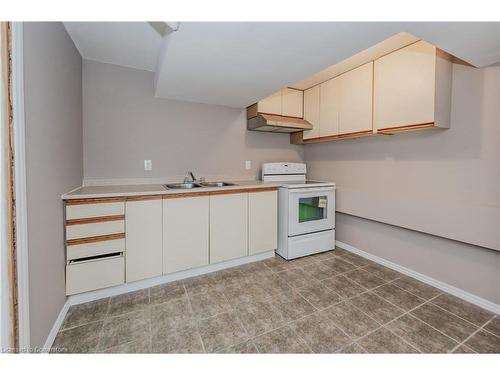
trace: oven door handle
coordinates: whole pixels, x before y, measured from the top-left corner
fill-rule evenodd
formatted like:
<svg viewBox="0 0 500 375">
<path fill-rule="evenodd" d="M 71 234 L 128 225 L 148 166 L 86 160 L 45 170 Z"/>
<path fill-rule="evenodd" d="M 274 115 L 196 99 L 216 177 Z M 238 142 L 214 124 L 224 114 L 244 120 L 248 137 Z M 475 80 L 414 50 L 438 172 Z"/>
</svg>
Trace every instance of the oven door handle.
<svg viewBox="0 0 500 375">
<path fill-rule="evenodd" d="M 311 188 L 307 188 L 289 189 L 291 194 L 309 193 L 324 192 L 331 192 L 335 190 L 335 187 L 331 186 L 333 187 L 323 187 Z"/>
</svg>

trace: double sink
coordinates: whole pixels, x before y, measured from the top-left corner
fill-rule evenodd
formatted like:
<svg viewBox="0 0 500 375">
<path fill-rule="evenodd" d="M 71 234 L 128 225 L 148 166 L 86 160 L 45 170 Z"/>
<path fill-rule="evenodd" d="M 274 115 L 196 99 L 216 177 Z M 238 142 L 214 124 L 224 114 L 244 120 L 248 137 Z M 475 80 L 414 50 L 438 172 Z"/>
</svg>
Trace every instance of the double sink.
<svg viewBox="0 0 500 375">
<path fill-rule="evenodd" d="M 166 187 L 170 189 L 190 189 L 206 187 L 217 187 L 234 186 L 237 184 L 225 182 L 185 182 L 183 183 L 175 183 L 163 185 Z"/>
</svg>

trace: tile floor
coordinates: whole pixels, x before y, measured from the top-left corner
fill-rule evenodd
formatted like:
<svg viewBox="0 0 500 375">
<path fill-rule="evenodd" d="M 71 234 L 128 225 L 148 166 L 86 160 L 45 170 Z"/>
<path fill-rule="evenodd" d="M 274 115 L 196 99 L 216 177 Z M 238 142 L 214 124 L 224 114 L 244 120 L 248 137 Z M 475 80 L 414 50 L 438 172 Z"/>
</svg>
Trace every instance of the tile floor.
<svg viewBox="0 0 500 375">
<path fill-rule="evenodd" d="M 337 247 L 332 251 L 287 262 L 278 257 L 186 280 L 171 283 L 71 307 L 53 345 L 59 352 L 86 353 L 355 353 L 500 353 L 500 317 L 432 287 Z"/>
</svg>

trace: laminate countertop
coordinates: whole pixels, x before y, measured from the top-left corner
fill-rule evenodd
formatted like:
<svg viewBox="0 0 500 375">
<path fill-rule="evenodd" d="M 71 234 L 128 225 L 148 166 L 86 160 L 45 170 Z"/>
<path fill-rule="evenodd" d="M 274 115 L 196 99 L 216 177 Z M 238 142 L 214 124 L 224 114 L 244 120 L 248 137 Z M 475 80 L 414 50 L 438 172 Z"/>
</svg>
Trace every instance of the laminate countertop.
<svg viewBox="0 0 500 375">
<path fill-rule="evenodd" d="M 281 183 L 273 182 L 265 182 L 258 180 L 253 180 L 237 181 L 225 180 L 225 182 L 236 184 L 235 185 L 220 187 L 202 187 L 190 189 L 170 189 L 161 184 L 120 185 L 92 186 L 83 186 L 66 193 L 61 196 L 62 200 L 101 198 L 143 196 L 152 195 L 187 194 L 213 192 L 228 190 L 234 190 L 265 189 L 275 187 L 279 187 Z"/>
</svg>

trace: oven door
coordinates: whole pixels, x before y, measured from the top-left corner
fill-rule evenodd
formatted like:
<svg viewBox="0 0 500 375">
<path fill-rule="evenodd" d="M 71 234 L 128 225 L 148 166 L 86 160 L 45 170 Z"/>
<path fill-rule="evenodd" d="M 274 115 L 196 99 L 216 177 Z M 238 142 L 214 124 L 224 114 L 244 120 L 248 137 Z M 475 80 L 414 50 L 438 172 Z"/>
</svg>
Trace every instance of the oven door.
<svg viewBox="0 0 500 375">
<path fill-rule="evenodd" d="M 289 189 L 289 213 L 288 222 L 289 226 L 288 235 L 291 236 L 333 229 L 335 224 L 335 187 L 318 187 L 316 188 L 309 188 Z"/>
</svg>

